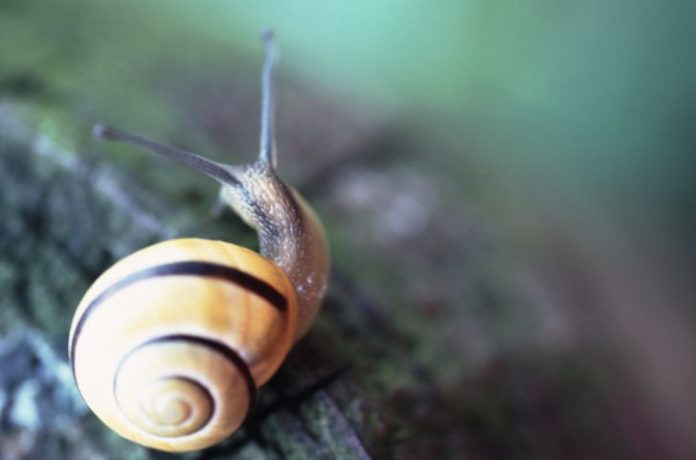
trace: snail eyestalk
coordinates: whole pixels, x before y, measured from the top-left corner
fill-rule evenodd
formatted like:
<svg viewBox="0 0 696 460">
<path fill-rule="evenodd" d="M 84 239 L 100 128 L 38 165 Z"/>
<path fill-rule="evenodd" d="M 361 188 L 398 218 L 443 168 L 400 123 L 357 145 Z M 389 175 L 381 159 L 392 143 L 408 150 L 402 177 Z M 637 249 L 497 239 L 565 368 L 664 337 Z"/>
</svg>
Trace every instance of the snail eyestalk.
<svg viewBox="0 0 696 460">
<path fill-rule="evenodd" d="M 274 40 L 274 35 L 273 30 L 269 29 L 264 31 L 263 38 L 265 49 L 265 57 L 262 75 L 262 95 L 261 118 L 260 149 L 259 161 L 266 163 L 274 169 L 277 165 L 277 160 L 275 134 L 275 110 L 273 92 L 273 70 L 276 59 L 276 50 Z"/>
<path fill-rule="evenodd" d="M 206 174 L 211 177 L 226 185 L 238 185 L 239 181 L 233 174 L 228 166 L 218 163 L 196 154 L 166 146 L 134 134 L 127 133 L 101 124 L 96 124 L 93 128 L 92 134 L 94 138 L 105 140 L 127 143 L 138 147 L 146 151 L 150 152 L 175 160 Z"/>
</svg>

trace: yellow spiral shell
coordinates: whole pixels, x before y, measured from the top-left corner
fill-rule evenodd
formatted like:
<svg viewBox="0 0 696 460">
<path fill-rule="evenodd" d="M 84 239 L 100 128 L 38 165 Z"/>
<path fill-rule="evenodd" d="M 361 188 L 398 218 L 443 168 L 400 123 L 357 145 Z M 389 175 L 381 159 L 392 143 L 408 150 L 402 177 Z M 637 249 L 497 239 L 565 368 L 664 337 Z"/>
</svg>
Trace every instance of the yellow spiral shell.
<svg viewBox="0 0 696 460">
<path fill-rule="evenodd" d="M 225 242 L 196 239 L 176 239 L 162 242 L 141 250 L 119 261 L 94 282 L 78 306 L 70 332 L 69 353 L 78 388 L 89 406 L 102 421 L 124 437 L 147 446 L 169 451 L 184 451 L 204 448 L 226 438 L 239 427 L 254 402 L 256 389 L 267 381 L 279 367 L 294 341 L 297 316 L 295 290 L 285 274 L 274 264 L 251 250 Z"/>
</svg>

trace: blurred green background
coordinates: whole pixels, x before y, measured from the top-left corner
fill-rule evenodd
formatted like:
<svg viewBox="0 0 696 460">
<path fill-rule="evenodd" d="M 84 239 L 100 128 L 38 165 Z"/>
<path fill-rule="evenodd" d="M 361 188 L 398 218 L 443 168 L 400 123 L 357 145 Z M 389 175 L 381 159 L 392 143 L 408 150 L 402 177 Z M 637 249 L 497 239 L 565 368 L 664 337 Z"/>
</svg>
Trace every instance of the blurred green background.
<svg viewBox="0 0 696 460">
<path fill-rule="evenodd" d="M 30 74 L 48 88 L 66 97 L 90 102 L 93 111 L 147 130 L 166 129 L 171 115 L 165 101 L 152 98 L 152 72 L 204 72 L 216 76 L 228 74 L 235 54 L 258 55 L 257 31 L 272 24 L 282 41 L 283 71 L 339 98 L 348 98 L 363 109 L 404 121 L 419 131 L 417 137 L 434 163 L 453 166 L 453 176 L 494 193 L 489 181 L 503 177 L 502 205 L 517 191 L 530 194 L 532 201 L 579 209 L 632 229 L 631 236 L 689 243 L 693 228 L 693 129 L 693 49 L 693 6 L 686 2 L 587 2 L 576 4 L 543 1 L 500 3 L 465 1 L 432 4 L 417 1 L 343 2 L 309 5 L 299 2 L 263 2 L 253 6 L 241 2 L 207 1 L 193 5 L 188 2 L 120 2 L 119 6 L 77 1 L 55 3 L 5 0 L 0 20 L 2 71 L 7 78 Z M 509 206 L 509 212 L 530 206 L 526 200 Z M 185 55 L 197 68 L 180 63 Z M 144 92 L 149 104 L 138 104 Z M 515 212 L 523 220 L 528 210 Z"/>
<path fill-rule="evenodd" d="M 689 434 L 696 417 L 691 382 L 696 381 L 693 300 L 696 217 L 694 67 L 694 7 L 691 2 L 597 1 L 580 2 L 402 1 L 273 2 L 209 1 L 113 2 L 0 0 L 0 100 L 11 113 L 20 113 L 36 130 L 68 150 L 102 149 L 113 164 L 136 175 L 177 200 L 194 190 L 206 199 L 192 199 L 194 212 L 204 215 L 213 193 L 205 179 L 178 176 L 128 148 L 93 146 L 88 127 L 97 120 L 235 163 L 252 157 L 256 147 L 258 75 L 261 61 L 260 30 L 273 26 L 281 52 L 278 83 L 281 169 L 314 199 L 328 226 L 337 265 L 383 303 L 418 311 L 404 326 L 423 342 L 415 355 L 441 370 L 436 357 L 450 345 L 430 339 L 443 324 L 459 325 L 467 319 L 446 312 L 428 331 L 418 330 L 422 304 L 442 302 L 454 310 L 465 281 L 444 281 L 411 303 L 398 289 L 425 269 L 434 276 L 457 280 L 462 266 L 484 264 L 485 252 L 471 255 L 469 227 L 485 227 L 485 242 L 505 253 L 500 284 L 507 287 L 508 264 L 521 272 L 524 286 L 553 305 L 551 313 L 525 306 L 509 307 L 490 339 L 508 351 L 520 346 L 578 350 L 591 356 L 601 389 L 614 415 L 640 403 L 638 423 L 629 416 L 612 419 L 633 457 L 659 454 L 676 458 L 696 451 Z M 393 247 L 378 242 L 390 232 L 379 233 L 379 220 L 365 202 L 380 203 L 403 192 L 411 201 L 393 205 L 387 226 L 409 236 Z M 362 187 L 338 166 L 357 162 L 367 171 L 404 178 L 399 186 Z M 542 448 L 522 452 L 487 450 L 480 456 L 544 457 Z M 394 255 L 405 246 L 424 257 L 404 260 Z M 463 375 L 471 375 L 470 354 L 461 354 Z M 461 372 L 443 371 L 445 385 L 461 378 Z M 423 220 L 422 233 L 409 233 Z M 344 211 L 356 205 L 363 214 Z"/>
</svg>

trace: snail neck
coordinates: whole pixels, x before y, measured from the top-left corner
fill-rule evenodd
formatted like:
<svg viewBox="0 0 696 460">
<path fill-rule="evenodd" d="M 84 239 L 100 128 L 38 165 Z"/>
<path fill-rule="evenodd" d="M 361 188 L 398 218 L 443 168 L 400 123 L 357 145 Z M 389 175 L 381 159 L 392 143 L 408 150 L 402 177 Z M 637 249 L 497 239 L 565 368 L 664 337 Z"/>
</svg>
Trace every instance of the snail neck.
<svg viewBox="0 0 696 460">
<path fill-rule="evenodd" d="M 296 339 L 302 337 L 309 328 L 320 307 L 328 282 L 329 260 L 327 244 L 323 229 L 314 212 L 296 191 L 283 183 L 268 164 L 258 162 L 250 166 L 243 167 L 235 172 L 235 176 L 239 181 L 239 185 L 224 185 L 221 192 L 222 199 L 249 225 L 258 232 L 260 247 L 260 253 L 272 261 L 282 269 L 295 287 L 299 308 Z"/>
</svg>

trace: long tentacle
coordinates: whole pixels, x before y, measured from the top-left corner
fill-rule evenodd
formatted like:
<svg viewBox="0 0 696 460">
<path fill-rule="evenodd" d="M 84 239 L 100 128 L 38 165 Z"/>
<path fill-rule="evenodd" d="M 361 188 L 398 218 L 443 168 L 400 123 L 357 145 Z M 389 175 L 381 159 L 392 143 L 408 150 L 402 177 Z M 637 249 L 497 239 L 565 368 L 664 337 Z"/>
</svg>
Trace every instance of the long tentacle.
<svg viewBox="0 0 696 460">
<path fill-rule="evenodd" d="M 262 75 L 262 95 L 261 118 L 260 147 L 259 161 L 264 162 L 275 168 L 277 163 L 277 159 L 275 133 L 275 112 L 273 92 L 273 70 L 276 59 L 276 51 L 273 31 L 269 29 L 264 32 L 263 37 L 265 48 L 265 57 Z"/>
</svg>

